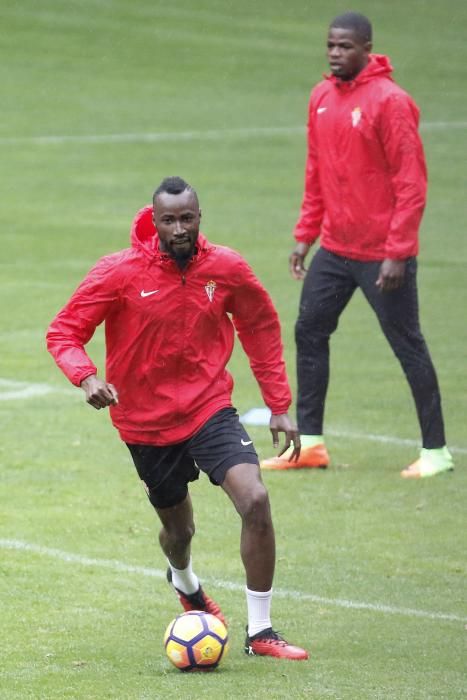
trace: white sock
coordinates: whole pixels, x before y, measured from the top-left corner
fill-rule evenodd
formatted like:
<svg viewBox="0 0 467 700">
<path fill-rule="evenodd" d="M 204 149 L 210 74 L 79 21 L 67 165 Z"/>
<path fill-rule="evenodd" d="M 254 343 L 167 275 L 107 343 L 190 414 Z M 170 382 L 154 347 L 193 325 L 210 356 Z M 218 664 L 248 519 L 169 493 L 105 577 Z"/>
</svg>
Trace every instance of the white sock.
<svg viewBox="0 0 467 700">
<path fill-rule="evenodd" d="M 177 589 L 186 594 L 189 595 L 198 591 L 200 585 L 198 578 L 194 573 L 192 569 L 192 560 L 190 555 L 188 566 L 184 569 L 177 569 L 168 561 L 172 574 L 172 583 Z"/>
<path fill-rule="evenodd" d="M 246 591 L 248 614 L 248 636 L 253 636 L 259 632 L 271 627 L 270 611 L 272 596 L 272 589 L 266 592 L 254 591 L 250 590 L 246 587 Z"/>
</svg>

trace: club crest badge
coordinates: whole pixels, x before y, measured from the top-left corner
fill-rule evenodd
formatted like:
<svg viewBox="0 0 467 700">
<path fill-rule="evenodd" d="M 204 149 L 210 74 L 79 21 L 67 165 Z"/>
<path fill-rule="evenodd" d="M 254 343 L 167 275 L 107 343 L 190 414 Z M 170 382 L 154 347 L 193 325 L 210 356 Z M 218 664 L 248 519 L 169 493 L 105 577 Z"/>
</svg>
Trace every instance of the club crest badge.
<svg viewBox="0 0 467 700">
<path fill-rule="evenodd" d="M 360 107 L 356 107 L 351 111 L 352 126 L 355 127 L 358 125 L 361 119 L 362 113 Z"/>
<path fill-rule="evenodd" d="M 215 281 L 211 280 L 205 285 L 205 290 L 210 302 L 214 301 L 213 300 L 214 295 L 216 287 L 217 286 Z"/>
</svg>

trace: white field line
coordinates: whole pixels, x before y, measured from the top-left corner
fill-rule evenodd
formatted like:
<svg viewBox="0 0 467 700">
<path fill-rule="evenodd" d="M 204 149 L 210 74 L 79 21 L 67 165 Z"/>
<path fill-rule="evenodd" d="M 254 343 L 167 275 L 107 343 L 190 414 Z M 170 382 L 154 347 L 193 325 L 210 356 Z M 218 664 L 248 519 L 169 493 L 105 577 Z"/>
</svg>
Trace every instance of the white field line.
<svg viewBox="0 0 467 700">
<path fill-rule="evenodd" d="M 356 610 L 365 610 L 379 613 L 420 618 L 429 620 L 455 622 L 463 623 L 467 622 L 467 617 L 449 613 L 427 611 L 418 609 L 405 608 L 384 604 L 363 602 L 337 598 L 329 598 L 293 590 L 274 588 L 274 595 L 281 598 L 289 598 L 299 601 L 307 600 L 317 604 Z M 110 569 L 120 573 L 125 573 L 161 579 L 165 579 L 166 572 L 158 569 L 128 564 L 115 560 L 93 558 L 38 545 L 18 540 L 0 539 L 0 548 L 6 550 L 13 550 L 32 553 L 43 557 L 47 557 L 73 564 Z M 205 578 L 211 586 L 228 590 L 244 592 L 245 586 L 241 584 L 224 581 L 210 577 Z"/>
<path fill-rule="evenodd" d="M 383 443 L 420 448 L 420 441 L 409 439 L 398 438 L 394 436 L 365 433 L 343 430 L 339 430 L 331 428 L 326 428 L 326 433 L 331 436 L 339 438 L 346 438 L 356 440 L 366 440 L 366 441 Z M 461 454 L 467 454 L 467 448 L 448 445 L 451 452 Z"/>
<path fill-rule="evenodd" d="M 221 140 L 225 138 L 245 138 L 287 135 L 304 134 L 305 130 L 303 126 L 293 127 L 250 127 L 231 129 L 220 129 L 171 132 L 149 132 L 75 135 L 57 135 L 22 137 L 0 137 L 0 145 L 20 144 L 41 145 L 49 145 L 75 143 L 103 144 L 108 143 L 144 143 L 203 140 Z"/>
<path fill-rule="evenodd" d="M 53 393 L 57 393 L 69 395 L 78 395 L 78 392 L 70 388 L 56 387 L 46 384 L 24 382 L 0 378 L 0 401 L 6 401 L 28 399 L 35 398 Z"/>
<path fill-rule="evenodd" d="M 59 145 L 71 143 L 96 144 L 125 143 L 144 143 L 200 141 L 231 139 L 247 139 L 264 137 L 305 135 L 305 126 L 284 126 L 280 127 L 246 127 L 227 129 L 198 130 L 174 132 L 136 132 L 105 134 L 62 135 L 22 136 L 0 137 L 0 145 Z M 467 129 L 467 121 L 437 121 L 435 122 L 421 122 L 420 130 L 424 131 Z"/>
<path fill-rule="evenodd" d="M 45 384 L 22 382 L 13 380 L 9 380 L 0 378 L 0 401 L 5 401 L 29 399 L 35 398 L 49 394 L 58 394 L 72 396 L 82 399 L 82 395 L 74 388 L 66 388 L 59 386 L 53 386 Z M 420 444 L 418 440 L 398 438 L 394 436 L 363 433 L 340 429 L 327 428 L 326 433 L 333 437 L 374 442 L 419 448 Z M 467 454 L 467 448 L 453 445 L 449 445 L 450 452 L 461 454 Z M 266 412 L 267 409 L 260 409 Z"/>
</svg>

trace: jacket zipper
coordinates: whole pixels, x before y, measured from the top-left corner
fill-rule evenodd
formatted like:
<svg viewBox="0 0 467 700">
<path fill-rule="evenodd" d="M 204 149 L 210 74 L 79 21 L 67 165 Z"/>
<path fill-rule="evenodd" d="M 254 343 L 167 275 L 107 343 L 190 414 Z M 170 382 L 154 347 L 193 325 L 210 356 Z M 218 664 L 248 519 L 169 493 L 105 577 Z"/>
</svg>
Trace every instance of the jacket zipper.
<svg viewBox="0 0 467 700">
<path fill-rule="evenodd" d="M 182 345 L 178 365 L 179 370 L 182 362 L 185 349 L 186 323 L 186 307 L 185 302 L 184 293 L 183 291 L 182 306 L 182 326 L 181 331 Z M 177 380 L 177 409 L 178 421 L 182 422 L 183 418 L 181 414 L 179 402 L 180 389 L 179 382 L 180 372 L 181 371 L 177 371 L 176 382 Z M 183 289 L 186 284 L 186 277 L 184 271 L 181 274 L 181 283 Z"/>
</svg>

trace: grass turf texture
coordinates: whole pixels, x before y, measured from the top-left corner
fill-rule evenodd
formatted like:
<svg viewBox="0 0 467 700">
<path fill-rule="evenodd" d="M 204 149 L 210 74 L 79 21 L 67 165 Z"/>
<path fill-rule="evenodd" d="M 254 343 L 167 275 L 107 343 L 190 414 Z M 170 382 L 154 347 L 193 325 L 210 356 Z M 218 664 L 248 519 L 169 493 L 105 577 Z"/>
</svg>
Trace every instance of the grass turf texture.
<svg viewBox="0 0 467 700">
<path fill-rule="evenodd" d="M 340 432 L 418 440 L 419 435 L 409 391 L 371 313 L 358 294 L 345 313 L 332 345 L 332 377 L 326 413 L 333 466 L 328 472 L 267 474 L 279 546 L 273 624 L 313 654 L 308 664 L 245 658 L 242 649 L 246 613 L 238 548 L 239 523 L 226 498 L 203 479 L 192 487 L 198 530 L 194 544 L 194 563 L 210 594 L 222 605 L 230 622 L 231 649 L 224 665 L 213 675 L 180 675 L 166 660 L 162 644 L 163 630 L 180 608 L 163 578 L 165 563 L 157 547 L 155 519 L 138 484 L 129 456 L 103 413 L 93 412 L 59 374 L 44 350 L 43 329 L 99 255 L 127 246 L 130 220 L 165 174 L 181 174 L 198 188 L 204 213 L 203 229 L 211 239 L 243 252 L 271 293 L 281 315 L 291 379 L 294 375 L 293 327 L 300 287 L 287 277 L 286 260 L 292 244 L 289 233 L 297 216 L 303 178 L 304 136 L 294 128 L 304 125 L 309 90 L 324 69 L 325 24 L 344 8 L 337 2 L 236 2 L 79 2 L 26 1 L 2 7 L 2 188 L 1 333 L 2 379 L 51 384 L 58 392 L 31 399 L 0 401 L 2 440 L 0 447 L 0 699 L 200 698 L 216 694 L 231 698 L 460 698 L 465 688 L 465 501 L 466 329 L 464 317 L 466 249 L 463 225 L 467 215 L 465 169 L 467 102 L 457 72 L 467 54 L 459 29 L 467 18 L 465 2 L 361 2 L 358 9 L 371 15 L 375 30 L 375 50 L 391 55 L 398 80 L 420 103 L 430 177 L 429 202 L 422 229 L 419 279 L 422 324 L 440 377 L 450 445 L 458 447 L 455 473 L 416 483 L 402 482 L 398 471 L 417 456 L 415 446 L 336 436 Z M 92 142 L 40 142 L 33 137 L 199 132 L 231 130 L 223 137 Z M 242 351 L 236 350 L 230 366 L 236 378 L 235 402 L 241 412 L 261 402 Z M 272 454 L 268 430 L 256 427 L 250 432 L 262 457 Z M 283 127 L 282 134 L 235 133 L 235 129 Z M 102 367 L 103 345 L 100 331 L 89 350 Z M 8 540 L 49 549 L 10 549 Z M 114 562 L 135 566 L 126 570 Z"/>
</svg>

